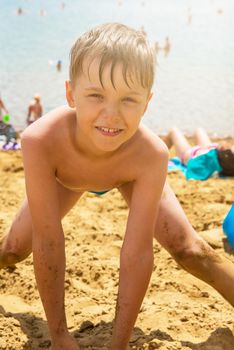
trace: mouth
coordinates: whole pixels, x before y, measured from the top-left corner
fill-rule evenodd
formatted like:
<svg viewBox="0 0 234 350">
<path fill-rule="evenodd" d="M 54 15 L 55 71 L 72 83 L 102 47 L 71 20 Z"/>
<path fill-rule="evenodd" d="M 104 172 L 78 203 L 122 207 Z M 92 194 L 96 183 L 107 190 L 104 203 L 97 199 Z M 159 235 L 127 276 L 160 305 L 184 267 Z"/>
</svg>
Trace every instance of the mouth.
<svg viewBox="0 0 234 350">
<path fill-rule="evenodd" d="M 102 127 L 96 126 L 95 128 L 102 134 L 106 136 L 115 136 L 120 134 L 123 130 L 124 129 L 114 128 Z"/>
</svg>

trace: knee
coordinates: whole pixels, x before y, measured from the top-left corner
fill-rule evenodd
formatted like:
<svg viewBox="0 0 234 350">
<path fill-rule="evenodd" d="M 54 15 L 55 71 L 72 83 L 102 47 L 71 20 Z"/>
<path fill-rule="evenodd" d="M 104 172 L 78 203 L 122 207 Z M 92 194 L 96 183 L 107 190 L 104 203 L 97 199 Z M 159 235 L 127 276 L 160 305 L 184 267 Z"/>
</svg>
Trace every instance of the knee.
<svg viewBox="0 0 234 350">
<path fill-rule="evenodd" d="M 16 247 L 13 247 L 6 243 L 8 242 L 3 239 L 0 243 L 0 268 L 14 265 L 24 259 L 19 252 L 18 252 Z"/>
<path fill-rule="evenodd" d="M 180 266 L 186 270 L 194 274 L 199 271 L 206 270 L 210 268 L 211 264 L 216 263 L 220 263 L 221 259 L 217 253 L 213 250 L 211 246 L 202 239 L 198 237 L 192 244 L 186 247 L 182 247 L 173 252 L 172 255 L 173 257 Z"/>
<path fill-rule="evenodd" d="M 194 135 L 197 136 L 195 135 L 205 134 L 206 133 L 205 129 L 201 127 L 197 127 L 195 130 Z"/>
<path fill-rule="evenodd" d="M 178 135 L 176 134 L 181 133 L 180 129 L 177 127 L 172 127 L 169 132 L 169 134 L 172 138 L 174 135 Z"/>
<path fill-rule="evenodd" d="M 174 127 L 172 128 L 171 128 L 167 134 L 163 137 L 163 141 L 164 141 L 169 149 L 173 146 L 173 142 L 174 136 L 175 135 L 178 133 L 178 128 Z"/>
<path fill-rule="evenodd" d="M 198 260 L 199 254 L 199 253 L 193 246 L 191 247 L 180 247 L 180 248 L 173 251 L 171 253 L 172 256 L 178 264 L 179 265 L 184 269 L 186 270 L 190 270 L 191 265 L 195 265 L 196 264 L 196 260 Z"/>
<path fill-rule="evenodd" d="M 13 253 L 3 253 L 3 255 L 1 251 L 0 256 L 0 268 L 6 267 L 14 265 L 22 260 L 19 256 Z"/>
</svg>

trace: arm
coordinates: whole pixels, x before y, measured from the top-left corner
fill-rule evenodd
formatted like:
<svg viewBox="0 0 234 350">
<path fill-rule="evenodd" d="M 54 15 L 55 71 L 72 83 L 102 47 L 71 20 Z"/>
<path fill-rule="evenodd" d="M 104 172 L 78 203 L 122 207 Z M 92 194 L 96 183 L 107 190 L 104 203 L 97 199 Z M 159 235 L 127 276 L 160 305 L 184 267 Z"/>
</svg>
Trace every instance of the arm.
<svg viewBox="0 0 234 350">
<path fill-rule="evenodd" d="M 43 113 L 43 109 L 41 104 L 40 106 L 40 117 L 41 117 Z"/>
<path fill-rule="evenodd" d="M 142 173 L 135 182 L 133 186 L 130 209 L 126 232 L 120 259 L 120 272 L 118 296 L 115 321 L 111 345 L 111 350 L 123 350 L 127 349 L 127 345 L 149 283 L 153 266 L 153 238 L 160 198 L 166 177 L 168 160 L 167 151 L 164 149 L 158 156 L 157 161 L 150 162 L 148 166 L 144 165 Z"/>
<path fill-rule="evenodd" d="M 27 118 L 26 121 L 28 125 L 29 123 L 29 119 L 31 115 L 32 111 L 32 109 L 31 104 L 28 108 Z"/>
<path fill-rule="evenodd" d="M 79 349 L 75 342 L 70 336 L 67 329 L 67 325 L 64 307 L 64 286 L 65 264 L 65 258 L 64 237 L 60 217 L 58 197 L 54 165 L 50 158 L 50 154 L 44 145 L 43 141 L 31 136 L 26 130 L 22 137 L 22 145 L 26 182 L 26 187 L 32 222 L 33 235 L 32 242 L 34 269 L 39 292 L 44 308 L 48 322 L 49 329 L 52 339 L 52 350 L 77 350 Z"/>
<path fill-rule="evenodd" d="M 4 110 L 7 115 L 8 113 L 8 111 L 5 106 L 2 100 L 0 98 L 0 108 Z"/>
</svg>

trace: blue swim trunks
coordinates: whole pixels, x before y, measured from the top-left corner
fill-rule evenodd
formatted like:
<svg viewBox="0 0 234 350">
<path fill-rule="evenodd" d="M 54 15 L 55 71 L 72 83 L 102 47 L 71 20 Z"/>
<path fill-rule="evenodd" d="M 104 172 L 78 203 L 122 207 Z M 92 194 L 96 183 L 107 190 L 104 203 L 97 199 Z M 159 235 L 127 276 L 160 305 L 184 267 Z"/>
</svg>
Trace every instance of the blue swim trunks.
<svg viewBox="0 0 234 350">
<path fill-rule="evenodd" d="M 189 179 L 200 180 L 205 180 L 212 176 L 214 173 L 223 171 L 222 170 L 222 168 L 219 163 L 218 158 L 218 154 L 216 149 L 211 149 L 211 150 L 204 154 L 202 154 L 193 158 L 189 159 L 187 163 L 187 168 L 185 174 L 186 177 L 189 181 Z"/>
<path fill-rule="evenodd" d="M 110 191 L 111 190 L 107 190 L 105 191 L 101 191 L 97 192 L 93 191 L 88 191 L 91 193 L 98 195 L 102 195 Z"/>
</svg>

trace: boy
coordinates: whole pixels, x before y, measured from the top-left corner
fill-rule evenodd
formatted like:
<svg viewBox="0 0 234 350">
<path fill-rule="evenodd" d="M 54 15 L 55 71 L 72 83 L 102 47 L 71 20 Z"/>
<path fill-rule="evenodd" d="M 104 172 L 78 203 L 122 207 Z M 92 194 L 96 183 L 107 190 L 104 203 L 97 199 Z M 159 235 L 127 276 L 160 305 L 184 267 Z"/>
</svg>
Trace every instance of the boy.
<svg viewBox="0 0 234 350">
<path fill-rule="evenodd" d="M 69 107 L 61 107 L 41 118 L 26 129 L 22 137 L 22 146 L 26 180 L 27 198 L 16 217 L 8 234 L 3 241 L 0 258 L 0 267 L 15 263 L 25 258 L 33 251 L 35 273 L 39 291 L 45 311 L 52 340 L 52 350 L 79 350 L 78 346 L 68 332 L 64 307 L 64 280 L 65 264 L 64 237 L 61 219 L 79 199 L 84 191 L 94 191 L 99 194 L 117 187 L 129 205 L 129 215 L 123 245 L 121 250 L 119 286 L 114 327 L 110 346 L 111 350 L 123 350 L 127 349 L 129 339 L 150 280 L 153 264 L 153 235 L 168 250 L 183 267 L 212 285 L 231 303 L 234 304 L 234 293 L 233 289 L 234 271 L 232 264 L 222 259 L 203 241 L 194 232 L 172 191 L 165 182 L 167 170 L 168 152 L 165 144 L 145 127 L 139 124 L 150 100 L 155 66 L 153 51 L 150 47 L 144 34 L 121 24 L 114 23 L 99 26 L 81 36 L 71 49 L 70 80 L 66 82 L 66 94 Z"/>
</svg>

